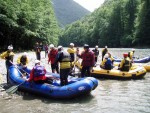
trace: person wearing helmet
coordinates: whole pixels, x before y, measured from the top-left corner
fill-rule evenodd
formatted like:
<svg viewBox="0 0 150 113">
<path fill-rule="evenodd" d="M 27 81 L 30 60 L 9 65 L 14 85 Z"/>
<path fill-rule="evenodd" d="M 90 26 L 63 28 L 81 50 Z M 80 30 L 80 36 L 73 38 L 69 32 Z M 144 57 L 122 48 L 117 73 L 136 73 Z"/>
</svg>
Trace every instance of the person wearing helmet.
<svg viewBox="0 0 150 113">
<path fill-rule="evenodd" d="M 71 57 L 71 62 L 74 62 L 75 58 L 75 55 L 76 51 L 74 47 L 74 44 L 72 43 L 70 43 L 70 46 L 67 50 Z"/>
<path fill-rule="evenodd" d="M 41 60 L 41 49 L 42 49 L 38 42 L 36 42 L 36 44 L 34 48 L 36 54 L 36 58 L 37 60 Z"/>
<path fill-rule="evenodd" d="M 13 47 L 12 45 L 9 45 L 7 49 L 9 49 L 7 51 L 3 52 L 0 56 L 2 59 L 5 59 L 6 68 L 7 72 L 7 77 L 6 76 L 7 80 L 7 83 L 9 83 L 9 77 L 8 76 L 9 76 L 8 72 L 8 68 L 12 65 L 13 65 L 13 60 L 14 56 Z"/>
<path fill-rule="evenodd" d="M 130 58 L 129 58 L 127 53 L 123 54 L 124 59 L 122 60 L 121 61 L 121 62 L 118 67 L 119 70 L 124 71 L 129 71 L 132 65 Z"/>
<path fill-rule="evenodd" d="M 108 49 L 106 45 L 104 49 L 102 49 L 102 62 L 103 60 L 103 59 L 106 53 L 108 53 Z"/>
<path fill-rule="evenodd" d="M 84 44 L 84 51 L 80 54 L 82 55 L 78 55 L 82 60 L 81 67 L 82 65 L 81 73 L 81 77 L 90 76 L 91 76 L 91 71 L 94 65 L 95 61 L 94 53 L 89 49 L 89 45 L 88 44 Z M 87 75 L 84 74 L 87 72 Z"/>
<path fill-rule="evenodd" d="M 66 51 L 64 50 L 62 46 L 58 46 L 59 51 L 56 58 L 56 62 L 59 62 L 60 66 L 60 74 L 61 86 L 67 85 L 68 83 L 68 75 L 70 74 L 71 66 L 71 58 L 70 54 Z"/>
<path fill-rule="evenodd" d="M 27 79 L 26 80 L 26 81 L 31 82 L 32 81 L 38 84 L 48 83 L 52 83 L 52 79 L 50 77 L 46 77 L 45 74 L 46 74 L 46 70 L 45 67 L 41 65 L 39 60 L 35 60 L 35 65 L 31 71 L 30 73 L 30 77 Z"/>
<path fill-rule="evenodd" d="M 109 56 L 109 54 L 105 54 L 104 58 L 100 65 L 100 67 L 103 69 L 110 70 L 114 67 L 113 66 L 112 62 Z"/>
<path fill-rule="evenodd" d="M 132 49 L 129 53 L 128 51 L 128 56 L 133 63 L 134 52 L 135 54 L 135 49 Z"/>
<path fill-rule="evenodd" d="M 28 58 L 27 57 L 27 53 L 25 52 L 19 57 L 18 57 L 17 61 L 18 65 L 19 65 L 23 67 L 27 67 L 26 66 L 29 62 Z"/>
<path fill-rule="evenodd" d="M 96 44 L 95 49 L 91 50 L 94 52 L 95 58 L 95 63 L 96 65 L 99 54 L 98 46 Z"/>
<path fill-rule="evenodd" d="M 58 52 L 58 51 L 54 46 L 53 44 L 50 44 L 49 48 L 50 46 L 50 50 L 48 54 L 48 65 L 50 62 L 51 66 L 52 73 L 56 73 L 55 72 L 59 73 L 58 63 L 55 62 Z"/>
<path fill-rule="evenodd" d="M 70 45 L 68 49 L 67 50 L 68 54 L 69 53 L 71 57 L 71 67 L 72 73 L 74 68 L 73 62 L 75 61 L 75 57 L 76 49 L 74 47 L 74 43 L 70 43 Z"/>
</svg>

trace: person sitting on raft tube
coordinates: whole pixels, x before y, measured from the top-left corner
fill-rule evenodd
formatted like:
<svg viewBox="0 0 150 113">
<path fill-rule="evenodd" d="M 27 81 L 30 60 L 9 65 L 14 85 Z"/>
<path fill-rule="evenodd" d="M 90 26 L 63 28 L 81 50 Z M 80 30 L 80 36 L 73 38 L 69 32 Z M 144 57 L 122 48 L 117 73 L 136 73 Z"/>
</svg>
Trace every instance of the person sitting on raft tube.
<svg viewBox="0 0 150 113">
<path fill-rule="evenodd" d="M 22 68 L 26 68 L 28 63 L 29 63 L 29 61 L 27 57 L 27 53 L 25 51 L 22 56 L 18 57 L 17 62 L 18 65 Z"/>
<path fill-rule="evenodd" d="M 132 65 L 130 58 L 129 58 L 127 53 L 123 54 L 124 58 L 121 62 L 118 67 L 119 70 L 124 71 L 129 71 Z"/>
<path fill-rule="evenodd" d="M 38 84 L 48 83 L 52 83 L 52 79 L 49 78 L 51 77 L 46 77 L 45 74 L 46 74 L 46 70 L 45 67 L 40 65 L 40 61 L 39 60 L 35 60 L 35 65 L 31 71 L 30 76 L 28 79 L 25 80 L 29 82 L 33 81 Z"/>
<path fill-rule="evenodd" d="M 113 67 L 112 60 L 110 59 L 109 54 L 105 54 L 104 58 L 100 65 L 100 66 L 102 69 L 111 70 Z"/>
<path fill-rule="evenodd" d="M 105 48 L 102 49 L 102 62 L 103 60 L 103 59 L 106 53 L 108 53 L 108 50 L 106 45 Z"/>
<path fill-rule="evenodd" d="M 133 63 L 133 61 L 135 49 L 132 49 L 129 53 L 128 51 L 128 56 Z"/>
</svg>

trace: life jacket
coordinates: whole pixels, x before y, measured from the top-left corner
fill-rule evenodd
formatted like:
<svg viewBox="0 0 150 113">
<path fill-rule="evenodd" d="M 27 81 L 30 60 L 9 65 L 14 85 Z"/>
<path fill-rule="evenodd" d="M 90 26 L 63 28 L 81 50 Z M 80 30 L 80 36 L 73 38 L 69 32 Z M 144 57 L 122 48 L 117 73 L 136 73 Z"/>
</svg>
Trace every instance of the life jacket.
<svg viewBox="0 0 150 113">
<path fill-rule="evenodd" d="M 111 70 L 112 66 L 112 62 L 110 58 L 109 57 L 105 63 L 104 67 L 106 68 L 104 69 Z"/>
<path fill-rule="evenodd" d="M 58 61 L 60 62 L 60 69 L 66 69 L 71 67 L 71 63 L 70 65 L 71 59 L 70 54 L 66 51 L 62 51 L 60 52 L 59 53 L 59 57 Z"/>
<path fill-rule="evenodd" d="M 94 64 L 94 58 L 93 60 L 94 56 L 94 53 L 91 51 L 86 51 L 88 52 L 84 52 L 81 54 L 82 62 L 82 66 L 93 66 Z"/>
<path fill-rule="evenodd" d="M 125 58 L 124 61 L 125 59 L 125 64 L 124 62 L 122 69 L 121 67 L 121 71 L 129 71 L 131 66 L 131 62 L 129 58 Z"/>
<path fill-rule="evenodd" d="M 27 61 L 27 57 L 23 56 L 22 55 L 20 59 L 20 63 L 22 63 L 24 65 L 26 65 Z"/>
<path fill-rule="evenodd" d="M 38 65 L 37 64 L 34 68 L 34 75 L 35 79 L 37 77 L 45 76 L 45 74 L 46 74 L 44 70 L 44 66 Z"/>
<path fill-rule="evenodd" d="M 50 60 L 52 65 L 53 63 L 54 65 L 55 61 L 58 51 L 57 49 L 52 49 L 49 54 L 48 56 L 49 58 L 49 62 Z"/>
<path fill-rule="evenodd" d="M 75 48 L 68 48 L 67 52 L 70 53 L 71 61 L 72 62 L 73 62 L 75 58 L 75 53 L 77 51 L 73 49 Z"/>
</svg>

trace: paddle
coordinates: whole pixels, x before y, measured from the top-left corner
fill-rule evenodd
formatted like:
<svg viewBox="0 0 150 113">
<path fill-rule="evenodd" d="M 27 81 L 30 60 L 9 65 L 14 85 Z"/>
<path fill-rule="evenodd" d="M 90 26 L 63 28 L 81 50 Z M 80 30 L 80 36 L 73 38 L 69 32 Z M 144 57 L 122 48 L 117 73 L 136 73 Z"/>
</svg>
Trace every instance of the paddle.
<svg viewBox="0 0 150 113">
<path fill-rule="evenodd" d="M 24 81 L 18 85 L 15 85 L 6 90 L 6 93 L 11 94 L 15 93 L 18 89 L 18 87 L 26 82 L 27 81 Z M 14 64 L 13 64 L 17 69 L 18 72 L 23 76 L 23 75 L 18 68 L 18 66 Z M 24 72 L 28 74 L 27 72 L 26 72 L 22 69 Z"/>
<path fill-rule="evenodd" d="M 15 93 L 18 89 L 18 87 L 26 82 L 27 81 L 24 81 L 18 85 L 15 85 L 6 90 L 6 93 L 11 94 Z"/>
</svg>

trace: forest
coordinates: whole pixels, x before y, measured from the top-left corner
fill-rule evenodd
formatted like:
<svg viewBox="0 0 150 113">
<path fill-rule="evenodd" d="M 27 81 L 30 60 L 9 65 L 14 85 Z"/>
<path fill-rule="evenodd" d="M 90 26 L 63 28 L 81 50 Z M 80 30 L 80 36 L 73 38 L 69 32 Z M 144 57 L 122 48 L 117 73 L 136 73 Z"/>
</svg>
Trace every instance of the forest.
<svg viewBox="0 0 150 113">
<path fill-rule="evenodd" d="M 70 43 L 68 42 L 74 42 L 76 46 L 83 46 L 84 43 L 86 43 L 93 47 L 96 45 L 99 45 L 99 47 L 103 47 L 106 45 L 109 47 L 115 48 L 122 47 L 138 47 L 143 48 L 150 47 L 150 17 L 150 0 L 105 0 L 104 4 L 96 10 L 91 14 L 85 17 L 80 20 L 73 23 L 65 28 L 59 36 L 59 43 L 66 46 Z"/>
<path fill-rule="evenodd" d="M 22 49 L 27 50 L 31 49 L 36 42 L 51 43 L 57 44 L 58 42 L 59 28 L 57 24 L 51 2 L 49 1 L 51 0 L 0 0 L 0 49 L 6 49 L 9 44 L 11 44 L 13 45 L 15 49 Z"/>
<path fill-rule="evenodd" d="M 98 44 L 100 48 L 106 45 L 113 48 L 113 47 L 117 48 L 122 47 L 134 47 L 145 48 L 150 47 L 150 4 L 150 0 L 105 0 L 104 4 L 100 7 L 90 14 L 73 23 L 68 25 L 64 28 L 60 28 L 56 19 L 52 5 L 51 0 L 0 0 L 0 50 L 6 49 L 9 44 L 12 44 L 16 50 L 20 49 L 27 50 L 32 49 L 34 44 L 38 41 L 39 42 L 43 42 L 43 44 L 50 44 L 52 43 L 57 46 L 58 45 L 68 46 L 70 42 L 74 42 L 76 46 L 82 46 L 86 43 L 93 47 Z M 66 16 L 62 19 L 67 18 Z"/>
</svg>

